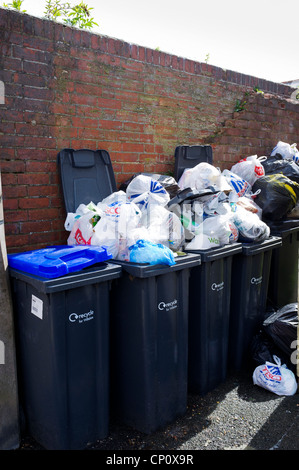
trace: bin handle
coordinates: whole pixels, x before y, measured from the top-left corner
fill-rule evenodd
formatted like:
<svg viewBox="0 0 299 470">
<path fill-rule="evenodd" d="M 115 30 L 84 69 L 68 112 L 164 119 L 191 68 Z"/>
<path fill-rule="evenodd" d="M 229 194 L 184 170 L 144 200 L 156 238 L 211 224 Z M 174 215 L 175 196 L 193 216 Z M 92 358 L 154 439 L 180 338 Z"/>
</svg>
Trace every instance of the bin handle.
<svg viewBox="0 0 299 470">
<path fill-rule="evenodd" d="M 101 247 L 101 251 L 94 250 L 89 247 L 82 246 L 78 246 L 73 249 L 60 249 L 56 251 L 45 254 L 45 258 L 49 260 L 55 260 L 59 259 L 64 265 L 66 261 L 71 262 L 68 267 L 68 271 L 74 270 L 75 268 L 79 267 L 82 269 L 89 266 L 91 262 L 97 263 L 103 261 L 103 259 L 107 260 L 110 256 L 108 255 L 107 250 L 103 247 Z"/>
</svg>

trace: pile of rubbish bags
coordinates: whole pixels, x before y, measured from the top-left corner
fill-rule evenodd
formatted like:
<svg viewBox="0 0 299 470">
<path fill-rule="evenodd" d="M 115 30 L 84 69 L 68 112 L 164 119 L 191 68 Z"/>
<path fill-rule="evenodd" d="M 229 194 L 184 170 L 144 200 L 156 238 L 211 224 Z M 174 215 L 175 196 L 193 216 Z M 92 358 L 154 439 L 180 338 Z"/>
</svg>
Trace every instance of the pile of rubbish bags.
<svg viewBox="0 0 299 470">
<path fill-rule="evenodd" d="M 298 318 L 298 303 L 290 303 L 277 310 L 270 311 L 268 312 L 259 332 L 254 336 L 251 346 L 251 354 L 255 368 L 253 374 L 253 383 L 278 395 L 294 395 L 297 391 L 296 370 L 296 366 L 298 358 L 297 342 Z"/>
<path fill-rule="evenodd" d="M 171 265 L 175 263 L 175 258 L 183 251 L 204 250 L 238 242 L 260 242 L 270 237 L 269 223 L 279 221 L 299 213 L 299 152 L 295 144 L 290 145 L 279 141 L 269 156 L 249 156 L 234 164 L 230 169 L 221 170 L 205 161 L 191 168 L 185 169 L 178 182 L 171 176 L 147 173 L 135 174 L 116 191 L 102 200 L 79 205 L 75 213 L 68 213 L 65 223 L 65 229 L 70 232 L 67 242 L 70 245 L 104 245 L 116 260 L 142 263 Z"/>
</svg>

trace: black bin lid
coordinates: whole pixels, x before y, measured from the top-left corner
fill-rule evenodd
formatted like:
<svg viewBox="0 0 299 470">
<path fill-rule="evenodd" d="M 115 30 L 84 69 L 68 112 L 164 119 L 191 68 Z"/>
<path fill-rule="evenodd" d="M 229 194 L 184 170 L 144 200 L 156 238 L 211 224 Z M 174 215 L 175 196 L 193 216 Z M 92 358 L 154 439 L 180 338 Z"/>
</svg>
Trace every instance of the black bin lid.
<svg viewBox="0 0 299 470">
<path fill-rule="evenodd" d="M 87 205 L 91 201 L 96 204 L 112 193 L 116 191 L 116 182 L 109 153 L 105 150 L 96 150 L 84 149 L 76 150 L 65 148 L 58 153 L 57 158 L 57 163 L 60 169 L 60 174 L 66 212 L 75 212 L 78 206 L 82 203 Z"/>
<path fill-rule="evenodd" d="M 186 168 L 193 168 L 198 164 L 202 162 L 206 162 L 212 164 L 213 160 L 212 147 L 209 145 L 194 145 L 190 146 L 186 145 L 177 146 L 175 150 L 175 169 L 174 178 L 178 181 Z"/>
</svg>

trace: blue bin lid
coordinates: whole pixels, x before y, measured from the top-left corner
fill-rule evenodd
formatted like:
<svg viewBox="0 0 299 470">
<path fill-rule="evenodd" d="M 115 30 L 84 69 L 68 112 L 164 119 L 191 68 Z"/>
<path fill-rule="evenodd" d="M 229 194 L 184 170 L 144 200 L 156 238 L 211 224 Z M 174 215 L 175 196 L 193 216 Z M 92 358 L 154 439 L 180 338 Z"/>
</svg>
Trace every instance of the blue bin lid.
<svg viewBox="0 0 299 470">
<path fill-rule="evenodd" d="M 97 263 L 103 262 L 112 258 L 112 254 L 109 253 L 105 247 L 99 246 L 88 246 L 84 245 L 72 246 L 67 246 L 62 245 L 58 246 L 53 246 L 37 250 L 29 251 L 22 253 L 8 255 L 8 264 L 10 268 L 17 269 L 38 276 L 49 278 L 56 278 L 82 269 Z"/>
</svg>

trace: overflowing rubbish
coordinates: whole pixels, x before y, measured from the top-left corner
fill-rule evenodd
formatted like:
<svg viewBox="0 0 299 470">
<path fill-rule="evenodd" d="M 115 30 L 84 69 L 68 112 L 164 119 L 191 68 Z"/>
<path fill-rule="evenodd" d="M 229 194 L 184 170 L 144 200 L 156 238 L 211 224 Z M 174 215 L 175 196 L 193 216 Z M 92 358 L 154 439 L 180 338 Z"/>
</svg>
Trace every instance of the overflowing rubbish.
<svg viewBox="0 0 299 470">
<path fill-rule="evenodd" d="M 264 320 L 263 325 L 264 330 L 269 337 L 271 337 L 275 344 L 290 358 L 296 349 L 297 341 L 298 317 L 298 303 L 291 303 L 284 306 L 273 313 Z"/>
<path fill-rule="evenodd" d="M 257 195 L 255 201 L 262 208 L 264 218 L 273 221 L 277 221 L 281 220 L 294 209 L 297 203 L 299 195 L 299 184 L 282 174 L 278 173 L 276 174 L 266 175 L 258 180 L 253 187 L 254 191 L 260 189 L 260 191 Z"/>
<path fill-rule="evenodd" d="M 252 186 L 260 177 L 264 176 L 265 172 L 262 163 L 267 157 L 257 157 L 257 155 L 254 155 L 240 160 L 239 162 L 232 166 L 231 171 L 248 182 Z"/>
<path fill-rule="evenodd" d="M 297 144 L 295 143 L 291 144 L 280 141 L 279 141 L 275 147 L 273 149 L 270 156 L 280 155 L 282 158 L 295 161 L 297 164 L 299 161 L 299 152 L 297 148 Z"/>
<path fill-rule="evenodd" d="M 175 263 L 173 252 L 168 248 L 160 243 L 156 244 L 146 240 L 138 240 L 135 244 L 129 247 L 130 255 L 130 261 L 143 264 L 163 264 L 171 266 Z"/>
<path fill-rule="evenodd" d="M 88 205 L 80 204 L 75 213 L 68 213 L 65 223 L 65 229 L 70 232 L 67 245 L 96 245 L 105 246 L 114 259 L 125 261 L 136 259 L 136 247 L 142 247 L 142 260 L 145 252 L 149 253 L 149 243 L 167 247 L 175 260 L 178 251 L 189 250 L 205 250 L 237 242 L 249 243 L 260 242 L 270 237 L 270 222 L 280 221 L 299 213 L 299 170 L 296 144 L 289 145 L 280 141 L 268 157 L 253 155 L 242 158 L 229 169 L 220 170 L 210 163 L 202 162 L 191 168 L 186 168 L 177 182 L 172 176 L 149 173 L 134 174 L 130 179 L 121 184 L 120 189 L 100 201 L 90 201 Z M 153 248 L 147 262 L 153 263 Z M 157 255 L 156 264 L 162 262 Z"/>
<path fill-rule="evenodd" d="M 295 376 L 293 372 L 287 368 L 286 364 L 281 364 L 280 357 L 274 356 L 274 362 L 268 362 L 255 368 L 253 375 L 253 383 L 274 393 L 278 395 L 294 395 L 297 390 L 297 384 Z"/>
<path fill-rule="evenodd" d="M 298 319 L 298 302 L 288 304 L 275 311 L 271 310 L 268 311 L 259 331 L 253 338 L 251 346 L 251 353 L 253 361 L 256 367 L 254 371 L 253 378 L 254 383 L 279 395 L 290 395 L 296 393 L 297 389 L 297 385 L 295 377 L 297 360 L 297 341 Z"/>
</svg>

